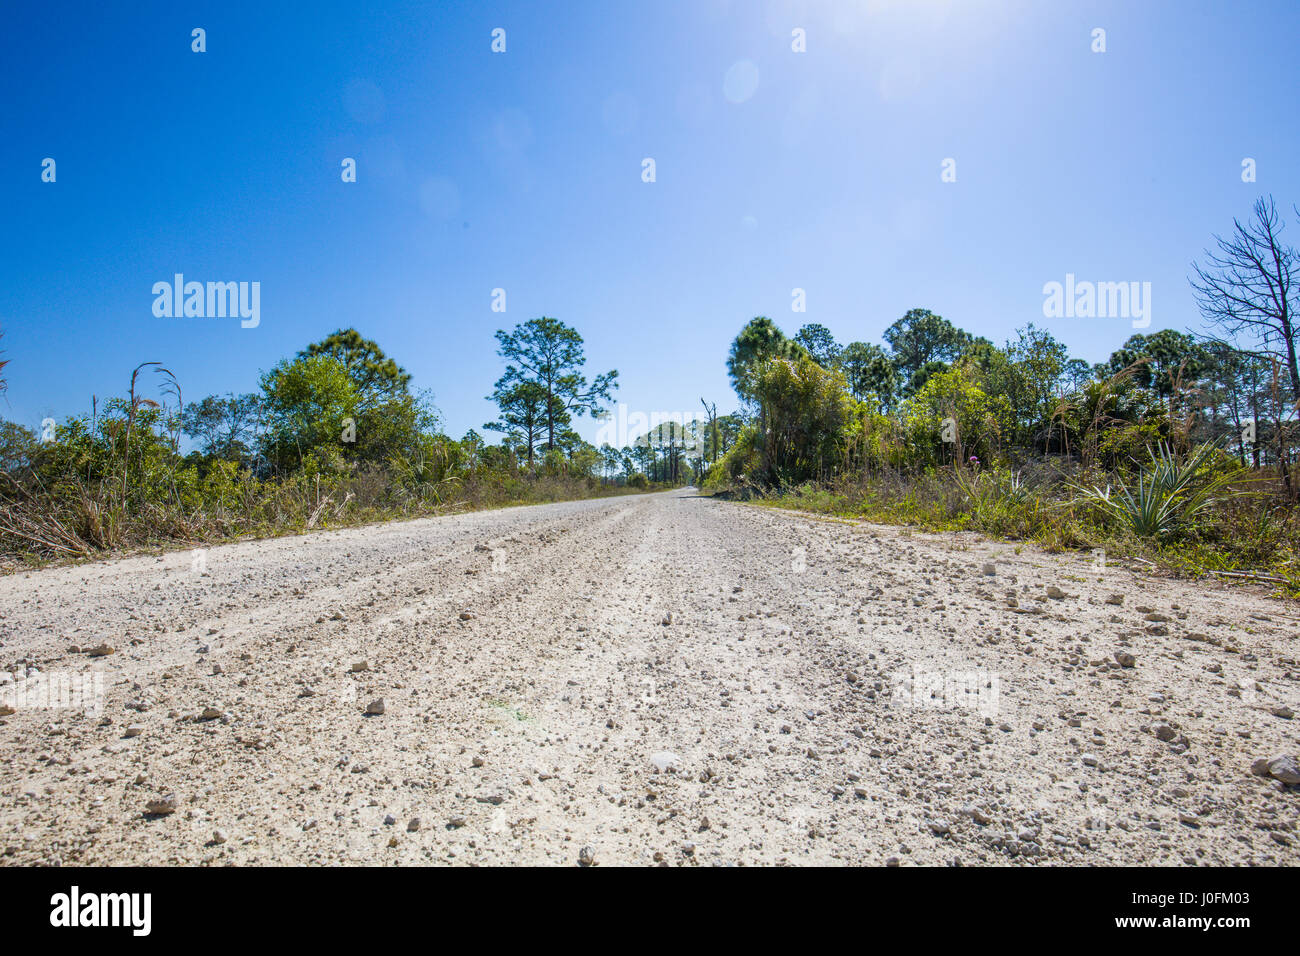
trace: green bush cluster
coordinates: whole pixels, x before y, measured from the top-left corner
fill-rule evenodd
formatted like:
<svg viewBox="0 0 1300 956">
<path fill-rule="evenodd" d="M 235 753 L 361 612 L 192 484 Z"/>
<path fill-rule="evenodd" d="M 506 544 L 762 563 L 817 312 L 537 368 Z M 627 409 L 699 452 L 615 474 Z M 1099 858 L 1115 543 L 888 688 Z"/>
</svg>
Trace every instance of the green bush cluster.
<svg viewBox="0 0 1300 956">
<path fill-rule="evenodd" d="M 459 440 L 444 433 L 429 397 L 409 391 L 410 375 L 354 330 L 343 329 L 263 374 L 258 394 L 213 396 L 186 405 L 181 400 L 179 384 L 165 369 L 157 398 L 149 398 L 149 362 L 132 373 L 128 397 L 92 403 L 90 415 L 69 417 L 44 436 L 11 422 L 0 422 L 0 556 L 9 561 L 88 555 L 100 550 L 301 531 L 307 529 L 472 508 L 573 499 L 654 487 L 644 474 L 615 474 L 610 458 L 566 429 L 532 459 L 511 434 L 494 446 L 472 430 Z"/>
<path fill-rule="evenodd" d="M 705 476 L 705 490 L 739 492 L 773 504 L 943 530 L 970 530 L 1000 537 L 1037 541 L 1051 548 L 1108 548 L 1113 554 L 1132 553 L 1191 570 L 1262 572 L 1288 586 L 1300 581 L 1297 532 L 1290 464 L 1300 443 L 1289 428 L 1293 411 L 1272 391 L 1246 387 L 1252 360 L 1176 332 L 1132 337 L 1106 362 L 1092 367 L 1073 359 L 1051 335 L 1030 325 L 1002 348 L 969 335 L 926 310 L 913 310 L 885 333 L 892 351 L 856 342 L 842 349 L 824 327 L 807 325 L 793 340 L 762 316 L 744 328 L 733 346 L 729 366 L 745 413 L 736 440 Z M 1249 443 L 1239 426 L 1248 412 L 1259 436 Z"/>
</svg>

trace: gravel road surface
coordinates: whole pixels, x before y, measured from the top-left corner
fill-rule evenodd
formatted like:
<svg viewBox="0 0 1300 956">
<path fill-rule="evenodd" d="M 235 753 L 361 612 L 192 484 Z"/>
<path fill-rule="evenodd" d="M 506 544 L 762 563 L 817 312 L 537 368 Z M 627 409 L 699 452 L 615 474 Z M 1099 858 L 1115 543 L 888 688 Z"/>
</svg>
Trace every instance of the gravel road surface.
<svg viewBox="0 0 1300 956">
<path fill-rule="evenodd" d="M 0 864 L 878 864 L 917 865 L 1296 864 L 1299 860 L 1297 607 L 1255 590 L 1176 580 L 965 535 L 920 535 L 897 528 L 824 520 L 701 497 L 691 490 L 467 514 L 37 571 L 0 581 Z"/>
</svg>

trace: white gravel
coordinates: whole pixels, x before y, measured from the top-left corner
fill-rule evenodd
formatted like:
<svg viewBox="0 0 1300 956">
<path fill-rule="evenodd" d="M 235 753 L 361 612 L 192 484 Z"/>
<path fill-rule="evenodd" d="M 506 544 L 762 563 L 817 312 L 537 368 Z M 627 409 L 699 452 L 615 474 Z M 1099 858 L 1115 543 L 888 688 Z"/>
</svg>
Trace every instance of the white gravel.
<svg viewBox="0 0 1300 956">
<path fill-rule="evenodd" d="M 1165 580 L 1007 544 L 816 519 L 698 497 L 690 490 L 421 520 L 208 549 L 203 574 L 187 552 L 14 574 L 0 580 L 0 668 L 22 678 L 0 683 L 0 694 L 28 693 L 0 723 L 0 864 L 545 863 L 572 865 L 764 863 L 1034 864 L 1297 863 L 1300 790 L 1277 779 L 1296 767 L 1298 687 L 1296 606 L 1238 588 Z M 104 694 L 99 715 L 32 705 L 39 692 L 98 671 Z"/>
</svg>

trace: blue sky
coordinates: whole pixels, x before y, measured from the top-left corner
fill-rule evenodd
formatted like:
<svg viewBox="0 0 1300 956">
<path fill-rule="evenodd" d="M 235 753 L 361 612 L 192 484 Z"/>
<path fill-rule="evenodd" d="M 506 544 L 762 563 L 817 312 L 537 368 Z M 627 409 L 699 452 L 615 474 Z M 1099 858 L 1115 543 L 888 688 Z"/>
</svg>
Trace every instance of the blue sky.
<svg viewBox="0 0 1300 956">
<path fill-rule="evenodd" d="M 1199 325 L 1186 277 L 1192 260 L 1265 192 L 1275 195 L 1298 245 L 1300 63 L 1286 45 L 1300 35 L 1300 5 L 1293 2 L 747 2 L 383 3 L 266 3 L 40 4 L 6 10 L 0 35 L 0 327 L 9 387 L 0 415 L 27 425 L 88 410 L 91 396 L 122 395 L 134 365 L 158 359 L 178 374 L 186 397 L 255 390 L 260 372 L 339 327 L 357 326 L 432 390 L 452 435 L 491 419 L 487 395 L 501 371 L 493 331 L 545 313 L 575 326 L 587 340 L 588 371 L 620 370 L 619 399 L 636 411 L 695 411 L 701 396 L 733 408 L 724 362 L 729 342 L 752 315 L 767 314 L 792 335 L 803 322 L 822 322 L 842 341 L 873 341 L 910 307 L 925 307 L 999 343 L 1030 321 L 1050 329 L 1078 357 L 1098 362 L 1134 331 L 1125 319 L 1043 319 L 1043 283 L 1079 279 L 1152 283 L 1152 331 Z M 155 318 L 151 286 L 179 272 L 191 280 L 261 282 L 261 325 L 244 330 L 237 319 Z M 341 182 L 342 158 L 357 159 L 357 183 Z M 1258 182 L 1241 182 L 1242 158 L 1256 159 Z M 191 52 L 192 28 L 206 29 L 206 53 Z M 957 182 L 941 183 L 941 162 L 956 159 Z M 43 158 L 56 159 L 57 182 L 41 182 Z M 807 312 L 791 312 L 792 288 L 805 289 Z M 506 314 L 491 311 L 493 288 L 506 289 Z M 506 53 L 491 52 L 492 29 L 506 30 Z M 1106 53 L 1092 53 L 1092 30 L 1106 29 Z M 792 29 L 806 31 L 806 53 L 791 51 Z M 656 182 L 642 182 L 643 158 L 656 160 Z"/>
</svg>

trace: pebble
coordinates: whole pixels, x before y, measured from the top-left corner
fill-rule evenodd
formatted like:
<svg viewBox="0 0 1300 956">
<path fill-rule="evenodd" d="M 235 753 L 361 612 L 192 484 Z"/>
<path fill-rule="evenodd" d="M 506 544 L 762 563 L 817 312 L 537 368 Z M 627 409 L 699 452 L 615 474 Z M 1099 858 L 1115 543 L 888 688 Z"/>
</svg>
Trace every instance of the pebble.
<svg viewBox="0 0 1300 956">
<path fill-rule="evenodd" d="M 650 762 L 656 772 L 663 773 L 673 770 L 679 767 L 681 763 L 681 758 L 673 752 L 667 751 L 662 751 L 650 755 Z"/>
<path fill-rule="evenodd" d="M 148 801 L 145 807 L 145 813 L 149 815 L 167 815 L 175 812 L 178 804 L 178 800 L 175 793 L 170 793 L 160 798 L 155 798 Z"/>
<path fill-rule="evenodd" d="M 1270 758 L 1259 758 L 1252 763 L 1251 771 L 1256 775 L 1264 777 L 1272 777 L 1286 784 L 1300 784 L 1300 763 L 1294 755 L 1278 755 Z"/>
<path fill-rule="evenodd" d="M 595 865 L 596 857 L 594 848 L 590 846 L 584 846 L 580 851 L 578 861 L 581 866 L 590 866 Z"/>
<path fill-rule="evenodd" d="M 364 712 L 368 715 L 381 715 L 385 713 L 386 706 L 383 698 L 379 698 L 368 703 Z"/>
</svg>

